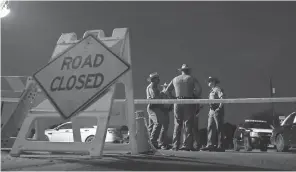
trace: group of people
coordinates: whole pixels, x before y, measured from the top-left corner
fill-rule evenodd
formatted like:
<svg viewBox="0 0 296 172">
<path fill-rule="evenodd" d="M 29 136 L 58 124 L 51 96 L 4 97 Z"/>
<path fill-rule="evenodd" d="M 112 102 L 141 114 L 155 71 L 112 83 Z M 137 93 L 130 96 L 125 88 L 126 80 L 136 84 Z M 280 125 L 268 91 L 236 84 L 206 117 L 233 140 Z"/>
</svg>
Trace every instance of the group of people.
<svg viewBox="0 0 296 172">
<path fill-rule="evenodd" d="M 224 107 L 222 103 L 218 104 L 210 104 L 208 119 L 208 123 L 207 132 L 208 134 L 206 147 L 200 148 L 198 132 L 198 116 L 199 112 L 202 107 L 198 104 L 176 104 L 172 105 L 168 104 L 148 104 L 147 109 L 149 117 L 149 124 L 148 128 L 150 135 L 150 140 L 154 147 L 164 149 L 166 150 L 171 149 L 176 151 L 180 150 L 193 151 L 199 150 L 210 151 L 226 151 L 223 147 L 223 131 Z M 147 86 L 146 91 L 147 99 L 201 99 L 202 89 L 200 84 L 196 78 L 191 75 L 191 68 L 184 63 L 179 70 L 181 74 L 172 79 L 171 83 L 161 85 L 162 90 L 159 89 L 160 77 L 157 72 L 151 73 L 147 80 L 151 83 Z M 223 99 L 224 95 L 223 91 L 218 85 L 220 82 L 218 78 L 213 77 L 209 77 L 207 81 L 208 85 L 210 88 L 209 99 Z M 173 134 L 172 145 L 169 144 L 168 134 L 169 120 L 169 115 L 171 111 L 173 111 L 174 117 L 174 130 Z M 181 146 L 181 134 L 184 127 L 184 138 Z"/>
</svg>

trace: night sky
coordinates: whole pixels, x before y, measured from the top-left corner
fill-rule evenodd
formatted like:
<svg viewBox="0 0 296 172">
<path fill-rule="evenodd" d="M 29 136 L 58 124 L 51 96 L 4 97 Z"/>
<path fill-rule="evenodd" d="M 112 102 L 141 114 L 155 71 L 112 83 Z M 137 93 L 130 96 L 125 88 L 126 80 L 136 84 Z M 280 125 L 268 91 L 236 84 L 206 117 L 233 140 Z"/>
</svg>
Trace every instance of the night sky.
<svg viewBox="0 0 296 172">
<path fill-rule="evenodd" d="M 45 65 L 49 60 L 55 45 L 61 33 L 75 32 L 80 39 L 86 30 L 99 29 L 104 30 L 106 35 L 111 36 L 113 28 L 129 27 L 132 35 L 131 40 L 135 99 L 145 98 L 145 91 L 147 84 L 146 77 L 152 72 L 159 72 L 162 82 L 168 82 L 179 73 L 177 69 L 185 62 L 193 68 L 193 75 L 201 82 L 203 89 L 203 98 L 207 98 L 209 89 L 205 83 L 207 76 L 216 76 L 220 78 L 222 87 L 228 98 L 264 97 L 270 97 L 269 82 L 269 76 L 273 76 L 273 81 L 277 97 L 296 97 L 296 82 L 295 78 L 296 70 L 295 46 L 296 40 L 296 2 L 162 2 L 50 2 L 23 2 L 11 1 L 10 5 L 12 13 L 1 21 L 1 69 L 2 75 L 31 75 L 39 68 Z M 238 123 L 250 114 L 270 109 L 270 104 L 234 104 L 226 106 L 226 122 Z M 295 109 L 295 104 L 290 103 L 276 104 L 276 112 L 287 114 Z M 205 107 L 201 114 L 201 124 L 205 127 L 208 107 Z M 117 91 L 117 98 L 122 98 L 123 87 Z M 144 107 L 137 106 L 137 110 Z"/>
</svg>

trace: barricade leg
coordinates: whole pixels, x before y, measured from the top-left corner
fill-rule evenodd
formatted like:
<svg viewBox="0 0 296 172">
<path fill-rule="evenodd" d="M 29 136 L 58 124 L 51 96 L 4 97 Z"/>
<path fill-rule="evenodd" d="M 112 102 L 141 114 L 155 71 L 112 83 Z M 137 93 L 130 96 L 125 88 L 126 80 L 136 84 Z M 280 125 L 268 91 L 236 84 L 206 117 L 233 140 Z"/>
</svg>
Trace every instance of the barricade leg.
<svg viewBox="0 0 296 172">
<path fill-rule="evenodd" d="M 19 102 L 13 112 L 9 118 L 3 125 L 1 128 L 1 139 L 3 143 L 4 140 L 4 146 L 6 141 L 10 139 L 10 137 L 18 135 L 18 133 L 22 124 L 22 122 L 26 117 L 29 111 L 32 107 L 34 103 L 35 98 L 37 94 L 37 84 L 29 77 L 28 79 L 27 86 L 20 99 Z M 2 143 L 1 145 L 3 147 Z"/>
<path fill-rule="evenodd" d="M 138 145 L 136 135 L 136 125 L 135 114 L 134 99 L 133 84 L 132 73 L 132 69 L 130 69 L 130 71 L 122 78 L 122 82 L 125 86 L 126 104 L 127 110 L 126 110 L 128 125 L 130 132 L 129 141 L 130 139 L 131 153 L 134 154 L 138 154 L 139 152 L 137 149 Z M 122 55 L 123 59 L 127 61 L 131 66 L 132 64 L 131 56 L 130 37 L 130 31 L 126 29 L 114 29 L 113 34 L 117 36 L 124 35 L 124 43 Z"/>
<path fill-rule="evenodd" d="M 19 157 L 22 152 L 22 148 L 26 141 L 27 137 L 28 131 L 30 131 L 31 126 L 34 121 L 34 117 L 33 119 L 32 116 L 28 116 L 24 121 L 21 127 L 17 137 L 16 138 L 11 151 L 10 150 L 10 155 L 14 157 Z"/>
<path fill-rule="evenodd" d="M 98 158 L 102 156 L 103 149 L 104 147 L 107 130 L 107 126 L 109 122 L 110 117 L 109 112 L 107 112 L 100 114 L 100 116 L 101 117 L 97 118 L 98 122 L 98 125 L 96 133 L 100 133 L 96 135 L 95 139 L 90 143 L 96 146 L 93 146 L 89 152 L 91 157 L 96 158 Z"/>
</svg>

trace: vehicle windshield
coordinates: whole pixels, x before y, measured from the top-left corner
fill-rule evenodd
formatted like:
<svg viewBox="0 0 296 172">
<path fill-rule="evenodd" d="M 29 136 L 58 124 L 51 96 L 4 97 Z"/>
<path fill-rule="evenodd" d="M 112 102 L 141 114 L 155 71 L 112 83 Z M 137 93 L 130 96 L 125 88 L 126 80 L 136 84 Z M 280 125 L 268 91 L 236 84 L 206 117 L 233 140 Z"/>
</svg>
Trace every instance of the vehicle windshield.
<svg viewBox="0 0 296 172">
<path fill-rule="evenodd" d="M 288 116 L 281 124 L 281 126 L 286 125 L 291 125 L 295 122 L 293 121 L 296 116 L 296 114 L 294 111 L 292 114 L 288 115 Z"/>
<path fill-rule="evenodd" d="M 253 128 L 268 129 L 272 129 L 272 128 L 268 123 L 258 122 L 248 122 L 244 124 L 244 128 Z"/>
</svg>

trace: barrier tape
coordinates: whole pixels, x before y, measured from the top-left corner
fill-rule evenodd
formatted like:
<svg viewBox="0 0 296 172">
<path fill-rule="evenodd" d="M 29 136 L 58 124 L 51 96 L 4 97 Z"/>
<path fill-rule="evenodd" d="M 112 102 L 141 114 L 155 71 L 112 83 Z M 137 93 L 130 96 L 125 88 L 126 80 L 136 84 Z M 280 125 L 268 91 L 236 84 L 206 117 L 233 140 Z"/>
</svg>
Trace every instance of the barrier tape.
<svg viewBox="0 0 296 172">
<path fill-rule="evenodd" d="M 247 98 L 227 99 L 137 99 L 135 100 L 135 104 L 175 104 L 201 104 L 220 103 L 265 103 L 279 103 L 292 102 L 296 102 L 296 97 L 284 97 L 280 98 Z"/>
<path fill-rule="evenodd" d="M 176 104 L 201 104 L 220 103 L 230 104 L 237 103 L 287 103 L 289 102 L 296 103 L 296 97 L 281 97 L 279 98 L 247 98 L 227 99 L 135 99 L 134 102 L 136 104 Z M 2 96 L 1 101 L 8 102 L 18 102 L 20 98 L 7 98 L 3 97 Z M 123 103 L 127 100 L 123 99 L 115 99 L 114 102 L 121 103 Z"/>
</svg>

